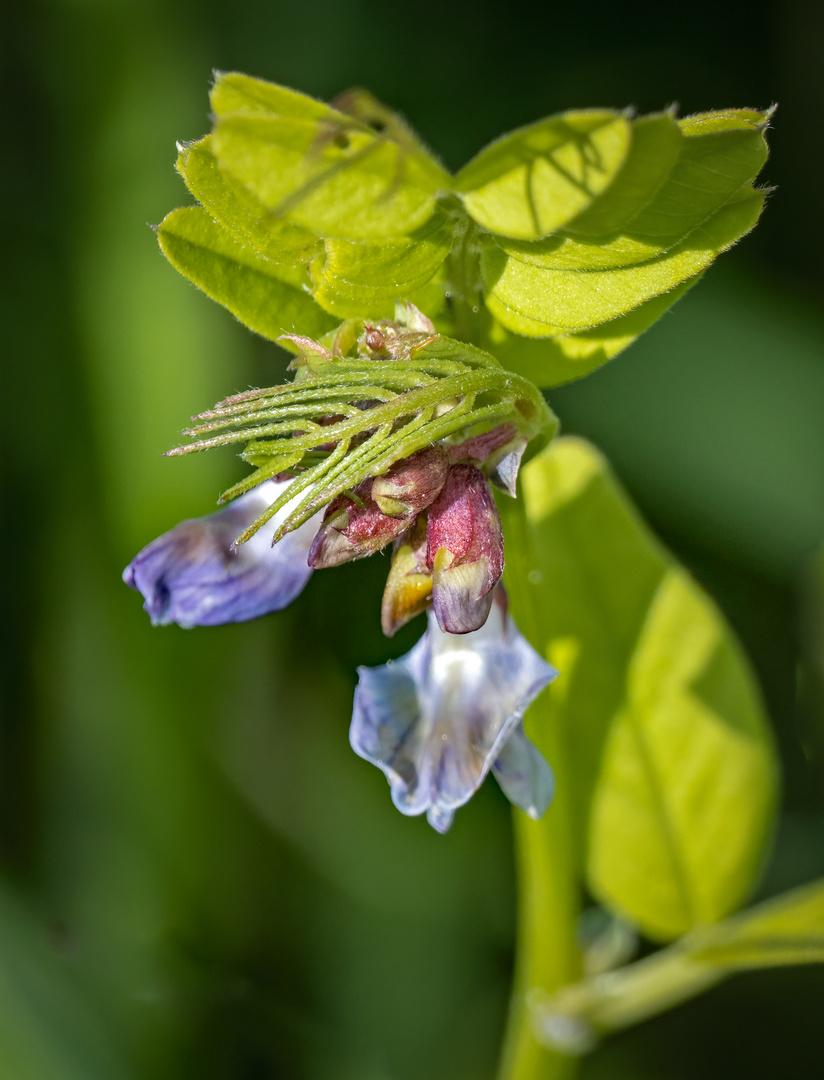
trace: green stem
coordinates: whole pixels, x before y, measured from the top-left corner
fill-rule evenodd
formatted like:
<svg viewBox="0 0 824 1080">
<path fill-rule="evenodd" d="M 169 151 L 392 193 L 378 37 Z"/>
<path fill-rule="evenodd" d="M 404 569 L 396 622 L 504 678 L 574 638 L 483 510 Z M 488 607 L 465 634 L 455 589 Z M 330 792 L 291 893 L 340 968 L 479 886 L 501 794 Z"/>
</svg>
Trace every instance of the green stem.
<svg viewBox="0 0 824 1080">
<path fill-rule="evenodd" d="M 555 800 L 541 821 L 532 821 L 519 811 L 514 811 L 516 863 L 519 895 L 515 978 L 499 1076 L 501 1080 L 566 1080 L 576 1072 L 577 1059 L 546 1048 L 538 1042 L 534 1031 L 530 1001 L 536 992 L 552 993 L 580 978 L 581 968 L 575 934 L 580 905 L 573 848 L 569 775 L 564 758 L 563 740 L 553 716 L 551 691 L 546 691 L 529 711 L 527 729 L 552 766 L 556 777 L 557 791 Z M 522 500 L 502 505 L 506 540 L 509 551 L 506 580 L 514 617 L 522 631 L 540 651 L 542 644 L 538 615 L 529 597 L 532 592 L 523 576 L 532 561 L 528 557 L 530 537 Z"/>
</svg>

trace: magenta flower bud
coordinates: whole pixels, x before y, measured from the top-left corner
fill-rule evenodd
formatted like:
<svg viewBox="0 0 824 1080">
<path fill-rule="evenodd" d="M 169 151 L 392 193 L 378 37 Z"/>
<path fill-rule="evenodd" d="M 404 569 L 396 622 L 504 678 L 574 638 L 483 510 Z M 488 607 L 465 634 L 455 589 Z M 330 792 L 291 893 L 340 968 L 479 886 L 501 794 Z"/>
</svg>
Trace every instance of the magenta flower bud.
<svg viewBox="0 0 824 1080">
<path fill-rule="evenodd" d="M 309 554 L 309 564 L 316 569 L 331 567 L 373 554 L 402 534 L 414 521 L 419 512 L 429 506 L 441 490 L 449 470 L 448 454 L 440 445 L 431 445 L 398 462 L 383 475 L 363 481 L 354 491 L 354 499 L 346 495 L 339 496 L 329 504 Z"/>
<path fill-rule="evenodd" d="M 430 505 L 438 495 L 446 479 L 449 467 L 449 454 L 440 444 L 433 444 L 398 462 L 382 475 L 374 478 L 370 495 L 383 513 L 392 516 L 404 516 L 418 513 Z"/>
<path fill-rule="evenodd" d="M 320 527 L 313 541 L 308 558 L 309 565 L 315 569 L 328 568 L 371 555 L 384 547 L 402 533 L 410 523 L 410 516 L 394 517 L 384 513 L 371 497 L 372 480 L 368 479 L 354 489 L 354 498 L 344 495 L 338 496 L 327 507 Z"/>
<path fill-rule="evenodd" d="M 443 487 L 428 512 L 427 563 L 433 574 L 433 609 L 442 630 L 454 634 L 463 634 L 479 629 L 486 620 L 492 603 L 493 589 L 503 573 L 504 560 L 501 522 L 488 480 L 474 465 L 460 464 L 451 467 Z"/>
</svg>

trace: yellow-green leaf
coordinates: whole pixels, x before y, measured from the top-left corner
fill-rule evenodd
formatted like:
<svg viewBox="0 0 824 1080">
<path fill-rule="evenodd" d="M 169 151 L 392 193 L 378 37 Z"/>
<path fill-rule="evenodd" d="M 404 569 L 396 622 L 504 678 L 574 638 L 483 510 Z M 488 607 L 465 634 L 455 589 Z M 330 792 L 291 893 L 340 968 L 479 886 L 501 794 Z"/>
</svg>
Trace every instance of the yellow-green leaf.
<svg viewBox="0 0 824 1080">
<path fill-rule="evenodd" d="M 545 716 L 563 745 L 563 771 L 558 784 L 569 783 L 575 807 L 576 843 L 586 847 L 586 878 L 596 897 L 654 938 L 668 939 L 724 917 L 742 903 L 758 872 L 775 807 L 776 773 L 773 750 L 758 692 L 747 663 L 728 626 L 710 599 L 648 532 L 598 453 L 581 439 L 559 438 L 521 471 L 527 522 L 505 520 L 506 535 L 520 536 L 518 561 L 507 566 L 515 618 L 560 671 Z"/>
<path fill-rule="evenodd" d="M 307 95 L 264 80 L 254 78 L 241 73 L 218 73 L 210 95 L 210 102 L 213 114 L 218 118 L 244 113 L 248 115 L 275 115 L 313 121 L 334 119 L 345 121 L 346 117 L 326 104 Z"/>
<path fill-rule="evenodd" d="M 325 260 L 313 267 L 315 298 L 325 309 L 342 317 L 392 317 L 395 299 L 413 299 L 437 275 L 450 251 L 453 223 L 445 214 L 438 212 L 415 235 L 398 242 L 381 244 L 329 239 L 325 243 Z M 438 282 L 430 291 L 432 298 L 426 306 L 427 314 L 443 305 L 443 290 Z"/>
<path fill-rule="evenodd" d="M 400 123 L 379 131 L 339 111 L 289 90 L 242 76 L 222 76 L 211 93 L 216 122 L 211 147 L 222 168 L 243 184 L 266 209 L 326 237 L 372 240 L 409 235 L 424 224 L 433 212 L 436 194 L 450 186 L 450 177 Z"/>
<path fill-rule="evenodd" d="M 578 1043 L 590 1048 L 598 1035 L 616 1031 L 648 1019 L 706 990 L 739 971 L 770 967 L 824 962 L 824 883 L 819 881 L 777 897 L 750 910 L 716 924 L 698 928 L 674 944 L 639 961 L 610 972 L 607 977 L 597 974 L 567 985 L 553 994 L 533 994 L 533 1024 L 547 1046 L 563 1046 L 566 1032 L 578 1034 Z"/>
<path fill-rule="evenodd" d="M 682 242 L 663 255 L 633 266 L 599 271 L 551 270 L 543 269 L 497 247 L 488 249 L 482 257 L 482 271 L 487 292 L 487 305 L 498 320 L 515 333 L 537 336 L 585 330 L 625 314 L 651 298 L 667 292 L 705 269 L 715 258 L 753 228 L 762 209 L 764 193 L 745 187 L 735 199 L 724 205 Z"/>
<path fill-rule="evenodd" d="M 670 291 L 646 301 L 627 314 L 583 332 L 552 337 L 535 336 L 527 337 L 511 333 L 498 323 L 494 323 L 485 347 L 495 355 L 503 365 L 543 388 L 551 388 L 581 377 L 595 370 L 627 348 L 638 336 L 650 327 L 679 299 L 700 280 L 702 274 L 698 274 Z"/>
<path fill-rule="evenodd" d="M 623 162 L 630 144 L 631 127 L 626 115 L 609 110 L 592 110 L 566 113 L 549 118 L 504 136 L 480 152 L 455 178 L 455 187 L 461 194 L 468 213 L 481 225 L 492 232 L 519 239 L 536 240 L 558 229 L 584 210 L 612 181 Z"/>
<path fill-rule="evenodd" d="M 631 139 L 627 155 L 616 177 L 600 196 L 570 222 L 564 231 L 580 237 L 600 236 L 605 233 L 621 230 L 650 202 L 670 174 L 681 153 L 684 139 L 680 125 L 670 112 L 637 118 L 631 124 Z"/>
<path fill-rule="evenodd" d="M 690 943 L 689 952 L 697 962 L 731 970 L 824 962 L 824 882 L 819 881 L 779 896 L 719 925 Z"/>
<path fill-rule="evenodd" d="M 273 340 L 288 331 L 319 338 L 334 326 L 336 321 L 319 307 L 308 293 L 283 280 L 283 266 L 264 257 L 221 227 L 201 206 L 173 210 L 157 229 L 161 249 L 172 264 L 209 296 L 224 306 L 249 328 Z"/>
<path fill-rule="evenodd" d="M 249 190 L 220 168 L 211 149 L 211 135 L 202 139 L 183 147 L 178 155 L 177 169 L 192 194 L 224 228 L 235 234 L 240 241 L 250 243 L 260 254 L 287 267 L 298 267 L 298 274 L 286 278 L 299 287 L 306 281 L 306 265 L 323 250 L 319 239 L 307 229 L 275 215 L 256 199 Z"/>
<path fill-rule="evenodd" d="M 616 180 L 585 214 L 569 223 L 567 229 L 546 240 L 534 244 L 500 241 L 500 246 L 526 263 L 546 269 L 573 270 L 596 270 L 637 264 L 662 254 L 680 242 L 757 176 L 768 156 L 762 125 L 742 118 L 733 118 L 736 125 L 717 130 L 707 124 L 687 125 L 687 134 L 682 135 L 680 126 L 666 115 L 642 119 L 634 123 L 632 151 Z M 660 170 L 667 162 L 670 166 L 662 178 Z"/>
</svg>

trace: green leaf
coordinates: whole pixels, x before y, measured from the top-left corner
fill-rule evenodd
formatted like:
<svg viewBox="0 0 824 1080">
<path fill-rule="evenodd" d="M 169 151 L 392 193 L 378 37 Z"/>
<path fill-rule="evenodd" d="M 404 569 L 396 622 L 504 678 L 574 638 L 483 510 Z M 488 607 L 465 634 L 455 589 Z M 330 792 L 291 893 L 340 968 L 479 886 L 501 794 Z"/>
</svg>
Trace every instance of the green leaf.
<svg viewBox="0 0 824 1080">
<path fill-rule="evenodd" d="M 819 881 L 775 898 L 723 923 L 684 943 L 693 959 L 703 964 L 733 970 L 824 962 L 824 882 Z"/>
<path fill-rule="evenodd" d="M 224 229 L 201 206 L 173 210 L 157 229 L 160 247 L 173 266 L 192 281 L 209 296 L 224 306 L 249 328 L 275 341 L 285 331 L 320 337 L 334 326 L 336 320 L 321 310 L 310 295 L 284 279 L 284 267 L 265 258 L 248 245 L 241 244 L 231 233 Z"/>
<path fill-rule="evenodd" d="M 768 155 L 762 126 L 743 119 L 736 119 L 737 127 L 719 131 L 689 124 L 687 136 L 670 116 L 648 117 L 634 123 L 632 151 L 614 184 L 591 206 L 590 211 L 571 222 L 566 230 L 544 241 L 532 244 L 499 241 L 502 248 L 527 263 L 545 269 L 572 270 L 599 270 L 636 264 L 658 256 L 678 244 L 757 176 Z"/>
<path fill-rule="evenodd" d="M 740 915 L 690 933 L 675 944 L 640 961 L 604 975 L 590 977 L 563 987 L 555 993 L 533 995 L 533 1025 L 545 1045 L 570 1051 L 592 1049 L 596 1036 L 619 1030 L 656 1015 L 708 989 L 736 972 L 771 967 L 824 962 L 824 883 L 820 881 L 775 898 Z"/>
<path fill-rule="evenodd" d="M 256 200 L 251 192 L 220 168 L 211 149 L 211 135 L 196 142 L 186 145 L 181 149 L 176 166 L 188 189 L 219 223 L 243 242 L 251 243 L 260 254 L 287 267 L 299 268 L 299 274 L 285 277 L 299 287 L 306 281 L 305 266 L 322 251 L 322 244 L 314 234 L 302 227 L 278 217 Z"/>
<path fill-rule="evenodd" d="M 586 847 L 586 877 L 592 893 L 652 938 L 668 939 L 719 919 L 737 907 L 752 886 L 760 864 L 775 806 L 776 774 L 773 750 L 758 693 L 748 666 L 732 634 L 712 602 L 650 535 L 597 452 L 581 439 L 563 438 L 554 442 L 521 471 L 527 520 L 521 525 L 506 506 L 505 534 L 516 542 L 519 558 L 507 565 L 515 618 L 561 672 L 552 692 L 548 720 L 563 742 L 563 767 L 557 782 L 570 785 L 578 850 Z"/>
<path fill-rule="evenodd" d="M 671 172 L 681 154 L 684 138 L 680 126 L 672 114 L 668 112 L 639 118 L 632 122 L 630 146 L 624 162 L 611 185 L 580 214 L 570 221 L 565 231 L 580 237 L 598 236 L 625 228 L 654 197 Z"/>
<path fill-rule="evenodd" d="M 444 292 L 437 282 L 422 306 L 415 298 L 419 291 L 437 275 L 450 251 L 454 222 L 445 214 L 438 212 L 415 235 L 401 242 L 381 244 L 369 244 L 355 241 L 329 240 L 325 242 L 325 262 L 313 269 L 316 299 L 326 310 L 343 317 L 392 318 L 395 299 L 410 299 L 430 315 L 443 306 Z"/>
<path fill-rule="evenodd" d="M 595 370 L 613 358 L 656 322 L 669 308 L 701 279 L 699 274 L 670 291 L 645 302 L 627 314 L 587 331 L 551 337 L 528 337 L 511 333 L 498 323 L 493 324 L 486 347 L 507 367 L 543 388 L 551 388 L 581 377 Z"/>
<path fill-rule="evenodd" d="M 585 330 L 625 314 L 651 298 L 667 292 L 705 269 L 723 251 L 727 249 L 755 226 L 763 205 L 764 193 L 745 188 L 735 198 L 716 212 L 681 243 L 657 258 L 628 267 L 588 272 L 543 269 L 524 260 L 521 255 L 508 255 L 498 247 L 489 248 L 482 257 L 482 271 L 487 292 L 486 302 L 491 312 L 506 328 L 518 333 L 534 336 Z"/>
<path fill-rule="evenodd" d="M 221 166 L 246 187 L 269 210 L 326 237 L 372 240 L 409 235 L 426 223 L 433 212 L 437 193 L 450 187 L 450 177 L 400 123 L 378 131 L 344 113 L 269 84 L 235 75 L 220 78 L 212 93 L 212 106 L 217 119 L 211 147 Z"/>
<path fill-rule="evenodd" d="M 610 184 L 624 160 L 630 141 L 630 123 L 626 116 L 609 109 L 563 113 L 507 134 L 480 152 L 455 178 L 455 188 L 461 193 L 465 207 L 474 220 L 491 232 L 526 240 L 537 240 L 560 228 L 581 212 Z"/>
<path fill-rule="evenodd" d="M 241 73 L 218 73 L 210 95 L 210 103 L 215 117 L 222 117 L 239 113 L 250 115 L 275 115 L 313 121 L 334 118 L 344 122 L 346 117 L 326 104 L 307 95 L 264 80 L 256 79 Z"/>
</svg>

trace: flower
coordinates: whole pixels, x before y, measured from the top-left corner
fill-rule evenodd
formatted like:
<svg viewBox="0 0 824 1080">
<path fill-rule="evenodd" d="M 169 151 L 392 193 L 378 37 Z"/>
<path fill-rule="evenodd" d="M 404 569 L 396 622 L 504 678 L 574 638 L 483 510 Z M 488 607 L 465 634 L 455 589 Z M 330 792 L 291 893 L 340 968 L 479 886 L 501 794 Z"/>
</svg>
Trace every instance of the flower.
<svg viewBox="0 0 824 1080">
<path fill-rule="evenodd" d="M 377 668 L 360 667 L 350 730 L 350 743 L 357 754 L 379 767 L 386 774 L 395 806 L 406 815 L 426 813 L 429 823 L 441 833 L 449 829 L 455 810 L 468 801 L 490 770 L 509 799 L 532 817 L 540 818 L 553 798 L 554 776 L 542 755 L 524 733 L 523 716 L 530 703 L 558 674 L 528 643 L 507 613 L 504 591 L 498 587 L 488 619 L 479 630 L 461 635 L 446 634 L 431 611 L 425 636 L 404 657 Z"/>
<path fill-rule="evenodd" d="M 196 416 L 185 434 L 194 441 L 166 452 L 173 456 L 244 442 L 241 457 L 256 470 L 224 493 L 222 500 L 238 499 L 234 506 L 211 517 L 185 522 L 141 551 L 126 570 L 123 578 L 146 597 L 146 608 L 155 623 L 175 621 L 186 626 L 243 620 L 282 608 L 300 592 L 311 572 L 370 555 L 393 543 L 395 548 L 382 609 L 382 625 L 388 634 L 431 605 L 442 631 L 461 635 L 478 630 L 486 620 L 504 564 L 501 525 L 490 481 L 514 496 L 520 460 L 531 437 L 550 438 L 558 424 L 538 389 L 480 350 L 437 333 L 431 321 L 410 303 L 398 304 L 395 320 L 349 319 L 318 341 L 292 333 L 281 338 L 295 352 L 293 380 L 275 387 L 251 389 L 228 398 Z"/>
<path fill-rule="evenodd" d="M 125 568 L 122 580 L 145 597 L 144 609 L 149 613 L 153 626 L 174 623 L 187 627 L 245 621 L 286 607 L 302 591 L 313 572 L 306 558 L 320 519 L 318 514 L 273 546 L 269 537 L 262 530 L 240 547 L 233 542 L 278 496 L 289 484 L 267 481 L 233 502 L 230 506 L 207 516 L 184 521 L 146 546 Z"/>
</svg>

